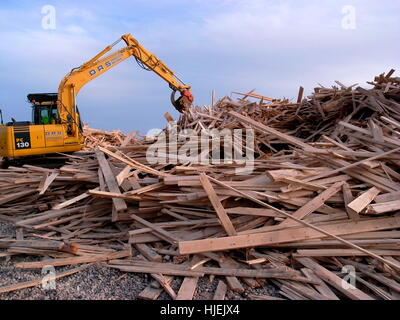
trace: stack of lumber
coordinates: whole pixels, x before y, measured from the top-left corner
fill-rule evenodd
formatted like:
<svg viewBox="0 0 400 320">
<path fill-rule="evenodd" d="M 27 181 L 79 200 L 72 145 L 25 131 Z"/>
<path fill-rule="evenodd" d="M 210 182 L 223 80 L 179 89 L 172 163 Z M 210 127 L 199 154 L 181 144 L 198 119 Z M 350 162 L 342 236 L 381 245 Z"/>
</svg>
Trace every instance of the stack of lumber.
<svg viewBox="0 0 400 320">
<path fill-rule="evenodd" d="M 228 290 L 244 292 L 249 288 L 274 287 L 280 296 L 250 294 L 251 299 L 331 299 L 400 299 L 400 78 L 394 78 L 392 70 L 374 79 L 371 90 L 355 86 L 347 87 L 339 82 L 332 88 L 318 87 L 310 97 L 303 99 L 301 89 L 296 103 L 273 99 L 250 92 L 238 99 L 224 98 L 210 107 L 194 108 L 178 120 L 178 128 L 196 130 L 251 128 L 256 134 L 254 170 L 246 174 L 237 175 L 238 163 L 201 165 L 192 163 L 154 164 L 147 163 L 146 152 L 150 144 L 138 139 L 123 139 L 105 147 L 100 146 L 90 153 L 71 155 L 68 163 L 58 169 L 47 169 L 27 165 L 0 171 L 0 219 L 14 223 L 19 229 L 15 238 L 0 236 L 0 256 L 26 254 L 42 257 L 37 261 L 16 263 L 17 268 L 40 268 L 46 265 L 63 266 L 106 261 L 106 266 L 126 272 L 149 273 L 154 280 L 139 296 L 144 299 L 157 299 L 164 290 L 174 299 L 194 299 L 199 278 L 206 275 L 219 277 L 214 299 L 224 299 Z M 183 279 L 178 293 L 173 290 L 170 283 L 177 277 Z M 354 288 L 345 282 L 355 276 Z"/>
</svg>

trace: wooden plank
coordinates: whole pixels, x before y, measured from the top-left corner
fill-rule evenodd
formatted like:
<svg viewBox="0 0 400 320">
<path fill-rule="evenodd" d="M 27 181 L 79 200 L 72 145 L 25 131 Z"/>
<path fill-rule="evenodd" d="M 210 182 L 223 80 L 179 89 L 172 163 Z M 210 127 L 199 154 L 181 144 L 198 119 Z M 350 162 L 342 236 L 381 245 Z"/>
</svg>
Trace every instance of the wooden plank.
<svg viewBox="0 0 400 320">
<path fill-rule="evenodd" d="M 227 214 L 247 215 L 253 216 L 274 217 L 283 217 L 283 216 L 273 210 L 269 209 L 260 208 L 244 207 L 233 207 L 235 208 L 230 208 L 226 209 Z"/>
<path fill-rule="evenodd" d="M 59 174 L 59 172 L 55 170 L 51 173 L 51 174 L 47 176 L 42 187 L 39 190 L 39 194 L 42 195 L 46 192 L 49 187 Z"/>
<path fill-rule="evenodd" d="M 193 300 L 194 295 L 196 290 L 198 279 L 197 277 L 185 277 L 182 283 L 177 295 L 176 300 Z"/>
<path fill-rule="evenodd" d="M 227 286 L 224 282 L 223 280 L 219 280 L 217 287 L 212 300 L 225 300 L 225 298 L 227 290 Z"/>
<path fill-rule="evenodd" d="M 344 256 L 342 257 L 348 256 L 352 257 L 361 256 L 368 256 L 368 254 L 359 251 L 354 249 L 345 249 L 302 249 L 293 254 L 293 257 L 337 257 Z M 370 251 L 376 254 L 384 256 L 400 256 L 400 250 L 386 250 L 370 249 Z"/>
<path fill-rule="evenodd" d="M 135 248 L 148 260 L 154 262 L 162 262 L 163 260 L 163 258 L 156 252 L 146 244 L 135 244 Z"/>
<path fill-rule="evenodd" d="M 400 200 L 394 200 L 396 201 L 392 201 L 380 203 L 369 205 L 366 212 L 368 213 L 379 214 L 396 211 L 400 210 Z"/>
<path fill-rule="evenodd" d="M 45 212 L 39 216 L 35 216 L 31 218 L 20 220 L 16 222 L 16 225 L 21 226 L 31 225 L 39 222 L 43 221 L 60 217 L 82 211 L 82 210 L 86 210 L 86 212 L 91 209 L 91 208 L 86 205 L 82 206 L 80 206 L 72 208 L 69 208 L 57 210 L 49 210 Z M 96 207 L 91 207 L 94 208 Z"/>
<path fill-rule="evenodd" d="M 86 192 L 72 198 L 69 200 L 63 202 L 56 205 L 51 209 L 55 210 L 59 210 L 69 206 L 86 198 L 90 196 L 91 195 L 87 192 Z M 99 187 L 96 188 L 92 190 L 99 190 Z"/>
<path fill-rule="evenodd" d="M 87 193 L 90 195 L 98 197 L 114 199 L 120 199 L 128 201 L 134 201 L 141 200 L 141 198 L 137 196 L 130 195 L 113 192 L 101 191 L 97 188 L 95 189 L 89 190 Z"/>
<path fill-rule="evenodd" d="M 156 225 L 150 222 L 149 222 L 142 218 L 134 214 L 130 216 L 141 224 L 153 230 L 157 235 L 158 236 L 172 244 L 174 244 L 181 240 L 177 237 L 176 237 L 171 233 Z"/>
<path fill-rule="evenodd" d="M 175 300 L 177 296 L 170 284 L 171 280 L 172 280 L 171 277 L 168 277 L 161 274 L 155 273 L 151 273 L 151 275 L 161 286 L 168 294 L 174 300 Z"/>
<path fill-rule="evenodd" d="M 400 199 L 400 191 L 396 192 L 388 193 L 385 194 L 379 195 L 374 199 L 375 203 L 381 203 L 393 201 Z"/>
<path fill-rule="evenodd" d="M 115 177 L 107 160 L 102 152 L 96 151 L 96 155 L 98 160 L 99 165 L 102 171 L 105 181 L 110 192 L 116 193 L 117 194 L 121 194 L 120 190 Z M 127 210 L 127 206 L 124 200 L 122 199 L 117 198 L 113 198 L 112 200 L 114 205 L 117 212 L 122 212 Z M 116 217 L 114 216 L 112 220 L 115 221 Z"/>
<path fill-rule="evenodd" d="M 359 213 L 365 209 L 374 199 L 380 192 L 379 188 L 373 187 L 368 190 L 352 201 L 348 206 L 350 209 L 357 213 Z"/>
<path fill-rule="evenodd" d="M 16 192 L 7 195 L 0 198 L 0 205 L 3 205 L 8 203 L 19 199 L 25 197 L 29 195 L 37 192 L 37 190 L 23 190 L 25 191 Z"/>
<path fill-rule="evenodd" d="M 352 192 L 348 183 L 347 182 L 343 184 L 342 190 L 344 202 L 346 210 L 347 213 L 350 219 L 355 220 L 359 220 L 360 218 L 359 214 L 355 211 L 348 207 L 348 204 L 352 202 L 354 199 Z"/>
<path fill-rule="evenodd" d="M 205 173 L 201 173 L 200 176 L 200 180 L 203 187 L 209 199 L 215 210 L 224 229 L 229 236 L 233 236 L 237 234 L 235 229 L 231 221 L 230 220 L 226 211 L 222 205 L 220 201 L 207 176 Z"/>
<path fill-rule="evenodd" d="M 149 267 L 143 266 L 121 265 L 107 265 L 110 267 L 118 269 L 125 272 L 142 273 L 156 272 L 160 274 L 167 275 L 177 276 L 190 277 L 200 277 L 204 276 L 204 273 L 200 272 L 201 271 L 189 270 L 183 270 L 179 269 L 169 268 L 165 266 L 161 268 L 152 268 L 150 272 Z"/>
<path fill-rule="evenodd" d="M 50 259 L 34 262 L 20 262 L 15 265 L 16 268 L 27 269 L 43 268 L 43 267 L 48 265 L 57 266 L 72 265 L 77 264 L 97 262 L 106 261 L 119 258 L 129 257 L 131 254 L 130 250 L 126 250 L 128 251 L 123 251 L 110 254 L 100 255 L 91 255 L 75 257 L 67 258 L 54 259 Z"/>
</svg>

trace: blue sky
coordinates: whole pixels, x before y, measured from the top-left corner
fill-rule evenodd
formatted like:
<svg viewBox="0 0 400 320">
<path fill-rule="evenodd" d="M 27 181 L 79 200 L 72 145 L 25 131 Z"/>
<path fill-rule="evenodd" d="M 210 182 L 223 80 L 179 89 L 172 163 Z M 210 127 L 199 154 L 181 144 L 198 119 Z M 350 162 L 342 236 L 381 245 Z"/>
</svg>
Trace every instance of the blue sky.
<svg viewBox="0 0 400 320">
<path fill-rule="evenodd" d="M 146 48 L 154 53 L 192 87 L 198 105 L 210 104 L 212 90 L 216 91 L 217 97 L 229 96 L 233 90 L 244 92 L 254 89 L 258 93 L 274 97 L 295 99 L 300 85 L 304 86 L 308 94 L 318 83 L 329 87 L 336 79 L 348 85 L 359 83 L 363 85 L 375 76 L 392 68 L 399 69 L 400 2 L 396 0 L 246 0 L 155 0 L 151 1 L 133 0 L 83 0 L 7 1 L 1 0 L 0 5 L 0 106 L 7 121 L 12 117 L 21 120 L 30 119 L 30 109 L 26 99 L 27 93 L 44 92 L 56 92 L 60 81 L 69 70 L 82 64 L 125 33 L 132 33 Z M 145 132 L 152 128 L 163 128 L 165 124 L 163 115 L 167 110 L 175 117 L 179 116 L 169 102 L 170 90 L 165 82 L 152 73 L 140 69 L 132 58 L 82 88 L 77 100 L 84 122 L 95 128 L 110 130 L 119 128 L 126 132 L 133 130 Z M 56 30 L 42 29 L 42 8 L 47 4 L 56 8 Z M 345 5 L 355 8 L 355 29 L 343 29 L 342 22 L 346 15 L 342 10 Z"/>
</svg>

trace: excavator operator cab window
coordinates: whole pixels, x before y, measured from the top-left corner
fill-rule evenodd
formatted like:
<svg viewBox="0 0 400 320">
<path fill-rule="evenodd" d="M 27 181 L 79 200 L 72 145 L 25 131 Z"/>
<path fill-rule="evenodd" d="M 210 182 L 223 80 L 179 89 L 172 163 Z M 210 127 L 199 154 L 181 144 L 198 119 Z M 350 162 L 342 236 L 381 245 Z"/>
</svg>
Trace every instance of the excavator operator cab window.
<svg viewBox="0 0 400 320">
<path fill-rule="evenodd" d="M 54 103 L 53 105 L 33 105 L 33 119 L 32 119 L 34 124 L 39 125 L 55 124 L 59 123 L 59 117 L 57 107 Z"/>
</svg>

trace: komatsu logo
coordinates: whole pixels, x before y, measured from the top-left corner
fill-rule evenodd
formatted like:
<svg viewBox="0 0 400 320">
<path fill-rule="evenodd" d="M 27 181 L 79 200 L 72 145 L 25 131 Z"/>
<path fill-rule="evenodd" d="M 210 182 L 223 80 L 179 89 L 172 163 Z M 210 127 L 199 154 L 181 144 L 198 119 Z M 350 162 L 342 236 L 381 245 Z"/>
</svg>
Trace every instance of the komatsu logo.
<svg viewBox="0 0 400 320">
<path fill-rule="evenodd" d="M 100 65 L 96 68 L 89 71 L 90 76 L 93 76 L 105 70 L 121 61 L 123 56 L 122 54 L 121 54 L 116 57 L 110 60 L 111 61 L 106 61 L 105 63 Z"/>
</svg>

